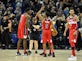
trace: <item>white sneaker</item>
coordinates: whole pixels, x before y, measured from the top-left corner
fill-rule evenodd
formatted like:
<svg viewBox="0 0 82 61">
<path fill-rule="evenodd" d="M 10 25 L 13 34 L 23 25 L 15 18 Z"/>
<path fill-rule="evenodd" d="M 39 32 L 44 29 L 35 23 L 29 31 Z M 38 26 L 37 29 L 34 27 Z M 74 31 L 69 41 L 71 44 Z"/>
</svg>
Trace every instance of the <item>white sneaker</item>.
<svg viewBox="0 0 82 61">
<path fill-rule="evenodd" d="M 72 56 L 68 58 L 69 61 L 73 61 L 71 60 L 76 61 L 77 61 L 77 57 L 76 56 Z"/>
<path fill-rule="evenodd" d="M 22 53 L 18 52 L 17 51 L 16 56 L 20 56 L 21 54 Z"/>
</svg>

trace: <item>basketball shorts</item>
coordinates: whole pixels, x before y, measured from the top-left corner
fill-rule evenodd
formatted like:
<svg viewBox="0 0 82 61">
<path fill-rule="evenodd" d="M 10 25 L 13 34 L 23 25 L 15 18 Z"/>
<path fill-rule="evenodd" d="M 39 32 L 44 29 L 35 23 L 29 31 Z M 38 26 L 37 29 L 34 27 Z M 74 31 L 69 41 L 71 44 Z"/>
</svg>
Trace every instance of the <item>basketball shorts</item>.
<svg viewBox="0 0 82 61">
<path fill-rule="evenodd" d="M 41 43 L 48 43 L 46 42 L 51 43 L 52 43 L 51 31 L 49 30 L 46 30 L 42 31 L 42 38 Z"/>
<path fill-rule="evenodd" d="M 76 33 L 74 32 L 78 30 L 71 30 L 70 30 L 69 35 L 69 42 L 71 47 L 75 47 L 75 43 L 77 42 L 77 34 L 79 33 L 73 34 Z"/>
</svg>

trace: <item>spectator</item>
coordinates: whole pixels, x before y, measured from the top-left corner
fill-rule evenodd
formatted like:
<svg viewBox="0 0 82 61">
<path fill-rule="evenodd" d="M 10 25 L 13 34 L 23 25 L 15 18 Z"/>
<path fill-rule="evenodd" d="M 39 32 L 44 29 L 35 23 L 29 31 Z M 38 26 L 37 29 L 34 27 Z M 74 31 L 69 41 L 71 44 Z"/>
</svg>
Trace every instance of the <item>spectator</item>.
<svg viewBox="0 0 82 61">
<path fill-rule="evenodd" d="M 64 10 L 64 14 L 66 18 L 69 14 L 69 8 L 67 6 Z"/>
<path fill-rule="evenodd" d="M 40 25 L 36 18 L 34 17 L 33 16 L 32 22 L 30 28 L 30 37 L 29 50 L 30 54 L 31 52 L 33 47 L 33 43 L 34 43 L 35 53 L 37 53 L 38 45 L 39 38 L 40 34 Z"/>
<path fill-rule="evenodd" d="M 2 38 L 2 47 L 7 48 L 9 48 L 10 41 L 11 39 L 9 33 L 11 28 L 11 24 L 8 20 L 8 16 L 4 16 L 4 17 L 2 21 L 1 26 Z"/>
<path fill-rule="evenodd" d="M 22 7 L 22 3 L 21 2 L 17 2 L 16 5 L 16 7 Z"/>
<path fill-rule="evenodd" d="M 82 14 L 82 0 L 78 3 L 79 5 L 80 11 Z"/>
<path fill-rule="evenodd" d="M 1 23 L 2 17 L 0 13 L 0 15 L 0 41 L 1 39 Z M 1 45 L 1 40 L 0 43 Z"/>
<path fill-rule="evenodd" d="M 80 20 L 80 25 L 82 28 L 82 14 L 81 12 L 79 16 Z"/>
<path fill-rule="evenodd" d="M 20 20 L 21 10 L 21 8 L 20 7 L 16 7 L 16 10 L 14 12 L 18 21 Z"/>
<path fill-rule="evenodd" d="M 17 18 L 14 18 L 14 20 L 12 20 L 12 32 L 16 34 L 17 34 L 18 24 Z"/>
<path fill-rule="evenodd" d="M 4 4 L 2 3 L 4 2 L 0 2 L 0 9 L 1 11 L 6 9 Z"/>
<path fill-rule="evenodd" d="M 56 24 L 55 24 L 57 27 L 58 34 L 56 39 L 57 41 L 56 42 L 58 43 L 56 43 L 60 49 L 63 42 L 63 34 L 65 27 L 65 17 L 63 13 L 61 13 L 57 12 L 59 13 L 55 16 L 54 16 L 53 20 L 57 21 L 56 22 Z M 60 33 L 60 31 L 61 31 L 61 32 Z"/>
</svg>

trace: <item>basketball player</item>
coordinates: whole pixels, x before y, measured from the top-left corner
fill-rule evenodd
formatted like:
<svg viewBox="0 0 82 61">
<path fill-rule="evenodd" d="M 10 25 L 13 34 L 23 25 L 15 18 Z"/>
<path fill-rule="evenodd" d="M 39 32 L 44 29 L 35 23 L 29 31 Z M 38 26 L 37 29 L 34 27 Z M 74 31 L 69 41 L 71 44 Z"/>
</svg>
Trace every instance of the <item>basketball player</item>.
<svg viewBox="0 0 82 61">
<path fill-rule="evenodd" d="M 68 57 L 68 60 L 77 60 L 76 54 L 75 51 L 75 44 L 77 41 L 77 26 L 78 28 L 77 22 L 79 21 L 78 16 L 74 14 L 74 9 L 70 9 L 69 14 L 70 12 L 70 14 L 67 19 L 66 27 L 64 32 L 64 36 L 66 36 L 66 33 L 69 28 L 69 42 L 72 49 L 72 55 L 69 59 Z"/>
<path fill-rule="evenodd" d="M 24 53 L 24 55 L 28 55 L 26 49 L 27 48 L 26 45 L 27 47 L 26 40 L 26 39 L 28 35 L 28 29 L 27 31 L 28 28 L 27 21 L 30 17 L 31 11 L 30 9 L 26 9 L 24 13 L 21 15 L 20 20 L 18 27 L 18 34 L 17 34 L 19 39 L 17 45 L 17 51 L 16 55 L 21 55 L 20 51 L 19 53 L 20 45 L 23 39 L 23 41 Z"/>
<path fill-rule="evenodd" d="M 56 30 L 55 28 L 54 30 L 53 24 L 49 16 L 48 12 L 43 12 L 42 14 L 43 9 L 44 11 L 44 6 L 42 6 L 40 10 L 38 12 L 36 16 L 38 16 L 39 20 L 43 21 L 42 22 L 42 40 L 41 41 L 43 45 L 43 53 L 39 54 L 42 55 L 44 55 L 44 57 L 47 57 L 46 50 L 46 45 L 47 41 L 50 47 L 50 51 L 48 55 L 50 56 L 51 54 L 54 58 L 55 56 L 52 40 L 51 31 Z"/>
</svg>

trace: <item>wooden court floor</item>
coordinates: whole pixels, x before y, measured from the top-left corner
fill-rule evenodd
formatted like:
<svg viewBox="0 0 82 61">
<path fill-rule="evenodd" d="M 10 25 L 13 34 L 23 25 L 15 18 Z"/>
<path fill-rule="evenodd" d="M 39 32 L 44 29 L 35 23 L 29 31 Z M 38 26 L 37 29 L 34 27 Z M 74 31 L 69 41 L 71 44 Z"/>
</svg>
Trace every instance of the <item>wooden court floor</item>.
<svg viewBox="0 0 82 61">
<path fill-rule="evenodd" d="M 39 54 L 42 53 L 42 50 L 38 50 L 38 54 L 37 54 L 33 53 L 36 51 L 33 50 L 31 55 L 27 56 L 22 56 L 24 55 L 18 56 L 16 56 L 16 48 L 15 50 L 11 50 L 5 49 L 7 50 L 1 50 L 0 48 L 0 61 L 68 61 L 68 57 L 70 56 L 71 50 L 55 50 L 55 55 L 57 56 L 53 58 L 52 56 L 48 57 L 50 56 L 46 57 L 40 56 Z M 82 61 L 82 50 L 78 52 L 77 53 L 77 61 Z M 23 50 L 20 50 L 21 54 L 23 54 Z M 47 50 L 47 52 L 48 52 L 48 51 Z"/>
</svg>

